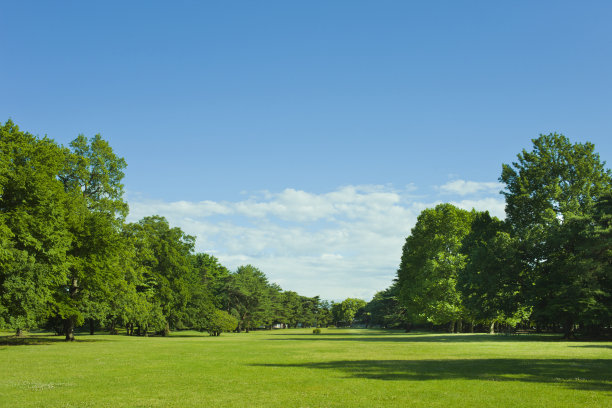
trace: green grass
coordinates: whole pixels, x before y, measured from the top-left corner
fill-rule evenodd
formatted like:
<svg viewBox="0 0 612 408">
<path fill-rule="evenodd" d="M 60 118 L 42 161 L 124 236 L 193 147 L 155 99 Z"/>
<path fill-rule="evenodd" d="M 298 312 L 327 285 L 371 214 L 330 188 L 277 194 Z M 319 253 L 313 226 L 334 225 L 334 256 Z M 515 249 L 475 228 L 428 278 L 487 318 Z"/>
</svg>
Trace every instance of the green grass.
<svg viewBox="0 0 612 408">
<path fill-rule="evenodd" d="M 136 337 L 82 334 L 75 343 L 65 343 L 58 337 L 36 334 L 25 340 L 0 336 L 0 406 L 17 407 L 385 407 L 612 407 L 612 342 L 563 342 L 554 337 L 422 334 L 407 334 L 392 331 L 323 329 L 322 335 L 312 335 L 312 329 L 232 334 L 210 337 L 193 332 L 177 332 L 169 337 Z"/>
</svg>

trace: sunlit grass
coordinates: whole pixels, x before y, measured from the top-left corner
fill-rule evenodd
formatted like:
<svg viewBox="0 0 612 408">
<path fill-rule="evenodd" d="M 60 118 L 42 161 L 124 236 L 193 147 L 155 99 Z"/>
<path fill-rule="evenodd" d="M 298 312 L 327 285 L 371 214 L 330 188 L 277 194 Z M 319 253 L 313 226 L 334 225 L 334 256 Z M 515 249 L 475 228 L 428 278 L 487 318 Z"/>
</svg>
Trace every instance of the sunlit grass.
<svg viewBox="0 0 612 408">
<path fill-rule="evenodd" d="M 31 407 L 143 407 L 182 406 L 361 407 L 383 406 L 438 407 L 612 407 L 612 343 L 564 342 L 552 337 L 425 334 L 407 334 L 392 331 L 324 329 L 322 335 L 312 335 L 312 329 L 252 332 L 211 337 L 193 332 L 177 332 L 166 338 L 99 335 L 80 335 L 75 343 L 65 343 L 57 336 L 34 334 L 28 339 L 0 338 L 0 406 Z"/>
</svg>

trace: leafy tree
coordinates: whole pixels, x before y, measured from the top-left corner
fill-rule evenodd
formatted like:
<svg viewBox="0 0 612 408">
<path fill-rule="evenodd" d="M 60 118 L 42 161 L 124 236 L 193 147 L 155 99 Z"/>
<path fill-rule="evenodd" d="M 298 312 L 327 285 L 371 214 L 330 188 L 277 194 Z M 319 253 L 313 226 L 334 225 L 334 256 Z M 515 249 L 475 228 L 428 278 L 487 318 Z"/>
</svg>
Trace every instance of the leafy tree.
<svg viewBox="0 0 612 408">
<path fill-rule="evenodd" d="M 369 325 L 378 325 L 384 328 L 395 328 L 400 327 L 405 328 L 407 331 L 411 329 L 410 322 L 406 322 L 406 316 L 405 309 L 401 306 L 398 298 L 399 294 L 399 288 L 396 280 L 390 287 L 383 291 L 379 291 L 374 295 L 372 300 L 365 306 L 364 311 L 369 314 Z"/>
<path fill-rule="evenodd" d="M 202 327 L 202 329 L 208 331 L 211 336 L 219 336 L 223 332 L 229 332 L 235 330 L 238 325 L 238 319 L 225 311 L 219 310 L 215 310 L 206 321 Z"/>
<path fill-rule="evenodd" d="M 580 234 L 575 221 L 579 217 L 588 217 L 594 212 L 594 206 L 602 196 L 610 191 L 612 184 L 611 172 L 600 159 L 591 143 L 571 143 L 564 135 L 548 134 L 533 140 L 533 149 L 530 153 L 524 150 L 518 155 L 518 161 L 508 165 L 503 165 L 500 181 L 506 184 L 506 213 L 524 260 L 524 270 L 515 274 L 522 276 L 523 291 L 534 308 L 534 318 L 541 322 L 563 322 L 566 337 L 572 337 L 575 323 L 587 310 L 594 293 L 590 290 L 578 290 L 584 278 L 584 271 L 578 273 L 580 260 L 576 251 L 577 240 Z M 562 305 L 551 299 L 565 297 Z M 583 305 L 577 309 L 573 308 L 569 304 Z"/>
<path fill-rule="evenodd" d="M 558 224 L 570 214 L 578 215 L 588 213 L 602 195 L 610 191 L 612 172 L 604 168 L 605 164 L 594 150 L 594 145 L 590 143 L 572 143 L 565 136 L 554 133 L 533 139 L 533 149 L 530 153 L 524 150 L 517 156 L 518 160 L 511 165 L 503 164 L 500 181 L 506 184 L 506 189 L 503 193 L 506 199 L 506 217 L 515 230 L 524 233 L 537 227 Z"/>
<path fill-rule="evenodd" d="M 336 325 L 341 326 L 351 326 L 355 320 L 358 313 L 362 309 L 366 306 L 366 302 L 364 300 L 355 298 L 347 298 L 340 303 L 336 303 L 332 304 L 332 312 Z"/>
<path fill-rule="evenodd" d="M 611 301 L 612 297 L 611 272 L 610 268 L 612 247 L 610 242 L 611 196 L 608 194 L 601 197 L 590 215 L 569 215 L 557 226 L 547 242 L 549 257 L 538 268 L 540 274 L 535 283 L 534 292 L 538 300 L 536 312 L 536 316 L 539 320 L 565 323 L 565 337 L 573 337 L 574 322 L 578 322 L 592 334 L 598 334 L 603 326 L 609 324 L 612 314 Z"/>
<path fill-rule="evenodd" d="M 449 330 L 454 331 L 455 321 L 460 320 L 465 313 L 462 303 L 462 298 L 456 284 L 459 271 L 464 268 L 466 257 L 461 250 L 463 238 L 469 233 L 473 213 L 458 208 L 450 204 L 441 204 L 432 209 L 426 209 L 420 214 L 414 227 L 403 248 L 401 262 L 398 271 L 398 284 L 400 288 L 400 300 L 410 318 L 416 321 L 426 320 L 436 324 L 449 323 Z"/>
<path fill-rule="evenodd" d="M 151 216 L 144 218 L 132 227 L 137 240 L 144 246 L 142 250 L 144 254 L 148 254 L 142 279 L 144 284 L 141 290 L 150 290 L 152 297 L 151 303 L 158 304 L 161 308 L 165 321 L 165 327 L 163 333 L 167 334 L 171 328 L 180 328 L 185 327 L 189 320 L 188 307 L 191 300 L 190 284 L 194 284 L 193 270 L 190 256 L 194 246 L 194 237 L 185 234 L 180 228 L 175 227 L 171 228 L 166 219 L 160 216 Z M 207 296 L 200 292 L 199 296 Z"/>
<path fill-rule="evenodd" d="M 270 287 L 267 278 L 263 272 L 251 265 L 247 265 L 238 267 L 236 272 L 231 274 L 226 288 L 228 297 L 228 309 L 230 313 L 238 318 L 238 331 L 243 329 L 248 332 L 251 329 L 270 322 L 272 306 L 270 300 Z"/>
<path fill-rule="evenodd" d="M 302 313 L 302 317 L 301 322 L 303 327 L 310 327 L 319 325 L 319 308 L 320 298 L 317 296 L 311 298 L 304 296 L 300 296 Z"/>
<path fill-rule="evenodd" d="M 285 323 L 290 327 L 297 327 L 303 320 L 304 311 L 302 305 L 302 300 L 300 296 L 296 292 L 290 291 L 286 291 L 281 293 L 281 299 L 280 297 L 282 316 L 283 322 Z"/>
<path fill-rule="evenodd" d="M 111 297 L 113 288 L 122 278 L 121 271 L 117 269 L 117 249 L 120 245 L 120 230 L 122 222 L 127 213 L 127 205 L 123 200 L 123 186 L 121 182 L 126 164 L 124 159 L 116 156 L 109 144 L 98 135 L 89 140 L 80 134 L 70 145 L 71 151 L 65 155 L 64 169 L 57 175 L 70 199 L 69 230 L 72 236 L 72 244 L 67 254 L 68 274 L 65 282 L 56 293 L 57 313 L 65 319 L 65 329 L 66 340 L 74 340 L 74 324 L 81 324 L 86 317 L 95 318 L 97 313 L 89 316 L 85 312 L 99 309 L 87 305 L 88 299 L 99 303 Z"/>
<path fill-rule="evenodd" d="M 459 271 L 457 285 L 462 294 L 464 307 L 468 316 L 475 320 L 490 323 L 492 333 L 495 322 L 509 323 L 513 325 L 529 315 L 529 308 L 522 307 L 525 303 L 520 291 L 520 283 L 521 277 L 516 273 L 521 271 L 521 256 L 517 248 L 516 241 L 508 232 L 508 225 L 499 219 L 490 216 L 488 212 L 475 213 L 470 232 L 463 240 L 462 251 L 467 257 L 465 267 Z"/>
<path fill-rule="evenodd" d="M 224 289 L 230 274 L 229 270 L 218 262 L 220 261 L 214 256 L 204 253 L 196 253 L 190 257 L 192 265 L 198 276 L 201 282 L 205 284 L 211 293 L 214 303 L 217 308 L 221 308 L 225 302 L 226 304 Z"/>
<path fill-rule="evenodd" d="M 20 333 L 22 329 L 36 327 L 51 309 L 53 289 L 64 282 L 67 272 L 66 253 L 71 244 L 71 237 L 67 227 L 68 207 L 70 200 L 57 178 L 64 165 L 65 151 L 48 138 L 39 139 L 21 131 L 13 122 L 7 121 L 0 129 L 0 239 L 0 321 Z"/>
<path fill-rule="evenodd" d="M 317 308 L 317 326 L 322 327 L 326 327 L 333 323 L 332 306 L 333 302 L 326 300 L 319 300 Z"/>
</svg>

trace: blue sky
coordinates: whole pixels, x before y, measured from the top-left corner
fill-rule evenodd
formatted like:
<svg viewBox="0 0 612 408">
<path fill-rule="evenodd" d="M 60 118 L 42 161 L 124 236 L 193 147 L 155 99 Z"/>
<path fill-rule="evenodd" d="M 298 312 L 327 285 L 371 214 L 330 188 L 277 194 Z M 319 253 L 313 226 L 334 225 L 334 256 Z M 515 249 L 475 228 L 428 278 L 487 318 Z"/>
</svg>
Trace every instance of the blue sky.
<svg viewBox="0 0 612 408">
<path fill-rule="evenodd" d="M 569 2 L 409 1 L 213 2 L 58 2 L 2 1 L 0 121 L 12 118 L 22 129 L 66 144 L 80 133 L 91 136 L 99 132 L 128 163 L 125 186 L 133 220 L 155 213 L 165 215 L 173 224 L 198 237 L 198 250 L 211 252 L 232 269 L 245 262 L 258 266 L 285 289 L 336 299 L 352 296 L 367 298 L 391 284 L 404 240 L 422 209 L 443 201 L 490 211 L 503 217 L 503 203 L 496 183 L 502 163 L 508 163 L 540 133 L 561 132 L 574 141 L 593 141 L 603 160 L 612 161 L 612 4 L 606 1 Z"/>
</svg>

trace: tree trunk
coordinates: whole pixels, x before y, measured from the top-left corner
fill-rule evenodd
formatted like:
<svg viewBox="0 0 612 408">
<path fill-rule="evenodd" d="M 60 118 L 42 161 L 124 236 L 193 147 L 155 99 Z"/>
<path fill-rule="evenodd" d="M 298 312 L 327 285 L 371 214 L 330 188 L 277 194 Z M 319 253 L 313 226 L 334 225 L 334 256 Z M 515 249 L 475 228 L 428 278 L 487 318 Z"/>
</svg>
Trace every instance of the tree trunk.
<svg viewBox="0 0 612 408">
<path fill-rule="evenodd" d="M 457 333 L 459 333 L 463 332 L 463 323 L 462 318 L 459 318 L 457 322 L 457 330 L 456 328 Z"/>
<path fill-rule="evenodd" d="M 490 334 L 495 334 L 495 321 L 492 321 L 490 325 L 489 335 Z"/>
<path fill-rule="evenodd" d="M 16 331 L 16 337 L 24 337 L 23 330 L 22 328 L 17 328 Z"/>
<path fill-rule="evenodd" d="M 69 316 L 64 320 L 64 324 L 65 340 L 68 341 L 74 341 L 74 328 L 75 324 L 76 316 Z M 72 278 L 72 282 L 69 288 L 69 294 L 70 298 L 75 298 L 79 290 L 78 283 L 78 278 Z"/>
<path fill-rule="evenodd" d="M 563 338 L 566 339 L 574 339 L 575 337 L 575 331 L 573 319 L 569 318 L 567 318 L 564 327 L 564 334 Z"/>
<path fill-rule="evenodd" d="M 451 321 L 450 323 L 449 321 L 448 331 L 449 333 L 453 333 L 455 328 L 455 321 Z"/>
<path fill-rule="evenodd" d="M 94 319 L 90 319 L 90 335 L 94 335 L 95 329 L 95 321 Z"/>
<path fill-rule="evenodd" d="M 168 336 L 170 333 L 169 323 L 167 321 L 163 331 L 162 336 Z"/>
<path fill-rule="evenodd" d="M 474 333 L 474 322 L 473 320 L 469 322 L 468 329 L 469 333 Z"/>
<path fill-rule="evenodd" d="M 75 341 L 74 334 L 75 318 L 73 317 L 69 317 L 64 320 L 64 323 L 65 341 Z"/>
</svg>

